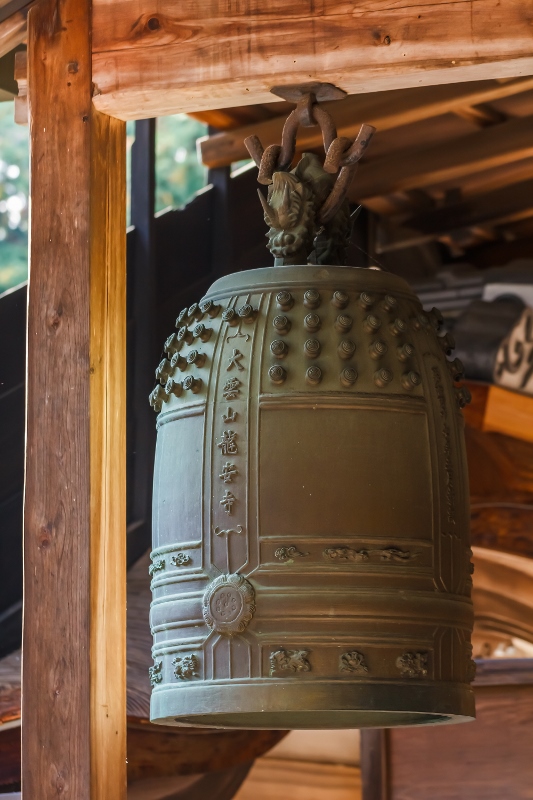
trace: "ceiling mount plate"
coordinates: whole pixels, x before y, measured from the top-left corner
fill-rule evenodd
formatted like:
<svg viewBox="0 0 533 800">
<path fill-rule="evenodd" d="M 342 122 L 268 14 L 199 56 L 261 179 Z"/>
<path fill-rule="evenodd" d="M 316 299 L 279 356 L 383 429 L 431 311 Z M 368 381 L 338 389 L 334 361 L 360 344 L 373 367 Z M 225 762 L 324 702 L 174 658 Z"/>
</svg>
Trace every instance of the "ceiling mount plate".
<svg viewBox="0 0 533 800">
<path fill-rule="evenodd" d="M 279 86 L 275 86 L 270 89 L 271 93 L 289 102 L 296 103 L 304 96 L 311 93 L 314 94 L 318 102 L 337 100 L 343 99 L 348 93 L 330 83 L 312 82 L 308 83 Z"/>
</svg>

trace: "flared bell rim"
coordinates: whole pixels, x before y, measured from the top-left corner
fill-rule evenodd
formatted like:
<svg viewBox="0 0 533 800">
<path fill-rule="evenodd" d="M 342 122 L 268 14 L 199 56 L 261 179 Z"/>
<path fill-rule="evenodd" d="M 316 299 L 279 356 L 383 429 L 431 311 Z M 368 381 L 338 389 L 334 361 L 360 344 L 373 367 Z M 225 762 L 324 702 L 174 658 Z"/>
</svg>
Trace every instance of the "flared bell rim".
<svg viewBox="0 0 533 800">
<path fill-rule="evenodd" d="M 295 685 L 287 681 L 276 684 L 263 684 L 232 686 L 182 686 L 153 692 L 151 704 L 151 721 L 156 724 L 184 727 L 199 727 L 229 729 L 274 729 L 283 730 L 306 729 L 380 728 L 451 724 L 475 720 L 474 693 L 468 684 L 440 683 L 425 684 L 414 682 L 403 684 L 392 682 L 369 684 L 327 683 Z"/>
</svg>

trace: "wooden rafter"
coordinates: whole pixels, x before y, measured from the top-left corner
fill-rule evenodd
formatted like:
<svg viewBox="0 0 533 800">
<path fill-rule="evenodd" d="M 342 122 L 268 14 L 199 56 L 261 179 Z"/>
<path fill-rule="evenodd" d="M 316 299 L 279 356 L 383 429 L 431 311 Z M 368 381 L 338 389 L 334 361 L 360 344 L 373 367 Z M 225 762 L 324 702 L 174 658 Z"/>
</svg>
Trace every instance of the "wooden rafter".
<svg viewBox="0 0 533 800">
<path fill-rule="evenodd" d="M 533 156 L 532 117 L 522 117 L 482 129 L 447 144 L 440 143 L 424 148 L 419 145 L 400 152 L 395 152 L 374 161 L 362 164 L 351 188 L 351 199 L 360 201 L 367 198 L 390 194 L 397 191 L 426 188 L 443 181 L 457 181 L 458 186 L 463 177 Z"/>
<path fill-rule="evenodd" d="M 503 224 L 504 222 L 533 215 L 533 180 L 528 180 L 509 185 L 494 191 L 473 196 L 459 202 L 444 207 L 431 210 L 409 218 L 405 223 L 407 227 L 416 229 L 425 234 L 440 235 L 448 231 L 471 227 L 487 223 L 496 224 Z"/>
<path fill-rule="evenodd" d="M 27 36 L 27 18 L 28 8 L 26 7 L 11 14 L 0 22 L 0 58 L 25 41 Z"/>
</svg>

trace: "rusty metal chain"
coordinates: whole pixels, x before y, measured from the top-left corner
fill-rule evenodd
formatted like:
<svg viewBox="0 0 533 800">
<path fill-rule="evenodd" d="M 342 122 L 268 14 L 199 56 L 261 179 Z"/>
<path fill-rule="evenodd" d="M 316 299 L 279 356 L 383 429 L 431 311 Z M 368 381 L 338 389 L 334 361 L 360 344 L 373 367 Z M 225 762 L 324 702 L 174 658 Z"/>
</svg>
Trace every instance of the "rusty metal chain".
<svg viewBox="0 0 533 800">
<path fill-rule="evenodd" d="M 258 168 L 258 182 L 264 185 L 271 184 L 274 171 L 289 171 L 295 154 L 298 128 L 319 126 L 322 133 L 325 155 L 324 170 L 331 174 L 337 174 L 337 179 L 331 192 L 318 214 L 319 223 L 326 224 L 337 213 L 344 200 L 358 163 L 375 131 L 374 126 L 362 124 L 359 133 L 354 141 L 346 137 L 338 137 L 334 120 L 326 109 L 317 103 L 316 96 L 312 93 L 307 93 L 301 97 L 295 108 L 289 115 L 283 127 L 281 146 L 273 144 L 264 149 L 260 140 L 255 134 L 246 138 L 244 144 Z"/>
</svg>

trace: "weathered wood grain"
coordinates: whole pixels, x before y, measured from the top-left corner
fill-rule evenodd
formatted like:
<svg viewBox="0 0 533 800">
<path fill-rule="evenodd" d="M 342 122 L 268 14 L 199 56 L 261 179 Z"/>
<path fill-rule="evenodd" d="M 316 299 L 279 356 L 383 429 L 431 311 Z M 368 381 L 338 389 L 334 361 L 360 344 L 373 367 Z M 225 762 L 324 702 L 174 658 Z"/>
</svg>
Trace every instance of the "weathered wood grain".
<svg viewBox="0 0 533 800">
<path fill-rule="evenodd" d="M 125 328 L 125 125 L 115 120 L 104 120 L 92 110 L 89 0 L 46 0 L 30 10 L 28 64 L 31 141 L 31 193 L 32 215 L 28 323 L 26 479 L 24 532 L 25 588 L 23 647 L 23 795 L 26 800 L 96 800 L 125 797 L 126 772 L 125 765 L 125 456 L 123 379 Z"/>
<path fill-rule="evenodd" d="M 533 89 L 533 77 L 502 83 L 491 81 L 469 82 L 462 84 L 451 84 L 434 87 L 424 87 L 349 96 L 343 100 L 324 104 L 335 120 L 339 136 L 356 137 L 362 123 L 372 124 L 379 133 L 413 123 L 433 118 L 464 107 L 490 102 Z M 284 110 L 280 116 L 239 127 L 200 140 L 199 146 L 202 162 L 210 168 L 227 165 L 249 157 L 243 140 L 250 135 L 258 135 L 264 147 L 280 142 L 284 122 L 288 112 Z M 322 146 L 322 136 L 319 127 L 298 129 L 297 148 L 301 151 Z"/>
<path fill-rule="evenodd" d="M 293 800 L 359 800 L 361 796 L 361 774 L 358 767 L 339 764 L 320 763 L 277 758 L 260 759 L 253 765 L 247 778 L 233 800 L 274 800 L 274 798 L 289 798 Z"/>
<path fill-rule="evenodd" d="M 338 0 L 325 0 L 319 8 L 310 0 L 234 3 L 161 0 L 150 9 L 138 0 L 94 0 L 93 73 L 99 94 L 95 99 L 96 108 L 124 119 L 268 102 L 270 86 L 326 80 L 354 93 L 481 79 L 527 76 L 533 73 L 531 10 L 522 0 L 475 0 L 468 2 L 418 0 L 396 5 L 384 0 L 367 0 L 352 7 Z"/>
</svg>

